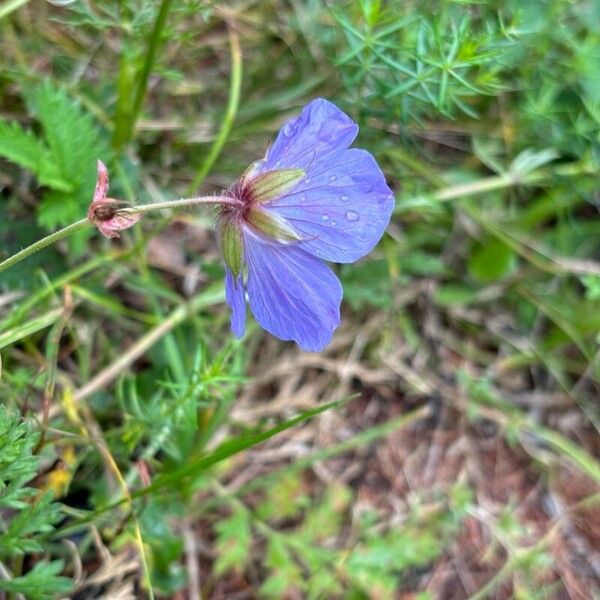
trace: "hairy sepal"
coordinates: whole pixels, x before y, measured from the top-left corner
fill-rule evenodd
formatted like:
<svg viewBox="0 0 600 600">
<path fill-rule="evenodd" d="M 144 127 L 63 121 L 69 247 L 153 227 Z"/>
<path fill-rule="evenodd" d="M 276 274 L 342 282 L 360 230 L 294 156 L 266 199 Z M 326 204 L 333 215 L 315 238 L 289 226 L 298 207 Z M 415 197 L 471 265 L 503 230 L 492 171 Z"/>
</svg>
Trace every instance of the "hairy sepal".
<svg viewBox="0 0 600 600">
<path fill-rule="evenodd" d="M 224 221 L 220 226 L 220 244 L 224 262 L 236 278 L 241 273 L 244 258 L 243 253 L 243 242 L 242 233 L 239 227 L 232 222 Z"/>
<path fill-rule="evenodd" d="M 291 189 L 304 177 L 305 173 L 304 169 L 297 169 L 278 169 L 266 172 L 252 179 L 248 185 L 248 192 L 253 203 L 258 204 L 266 203 L 274 200 L 282 196 Z"/>
<path fill-rule="evenodd" d="M 292 227 L 287 224 L 285 220 L 273 214 L 260 209 L 250 209 L 247 220 L 254 228 L 265 236 L 282 243 L 289 243 L 301 240 L 301 238 Z"/>
</svg>

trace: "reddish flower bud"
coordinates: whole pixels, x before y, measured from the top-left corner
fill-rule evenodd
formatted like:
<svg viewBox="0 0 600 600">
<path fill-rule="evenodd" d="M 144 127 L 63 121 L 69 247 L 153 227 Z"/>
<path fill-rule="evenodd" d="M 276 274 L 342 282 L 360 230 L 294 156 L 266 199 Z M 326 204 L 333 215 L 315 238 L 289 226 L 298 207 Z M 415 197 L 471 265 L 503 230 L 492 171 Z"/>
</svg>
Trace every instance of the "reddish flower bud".
<svg viewBox="0 0 600 600">
<path fill-rule="evenodd" d="M 141 219 L 141 213 L 126 213 L 122 210 L 127 204 L 107 197 L 109 183 L 108 176 L 108 172 L 103 162 L 98 159 L 97 166 L 98 170 L 97 181 L 95 190 L 93 200 L 88 209 L 87 214 L 88 218 L 106 238 L 118 238 L 121 230 L 131 227 Z"/>
</svg>

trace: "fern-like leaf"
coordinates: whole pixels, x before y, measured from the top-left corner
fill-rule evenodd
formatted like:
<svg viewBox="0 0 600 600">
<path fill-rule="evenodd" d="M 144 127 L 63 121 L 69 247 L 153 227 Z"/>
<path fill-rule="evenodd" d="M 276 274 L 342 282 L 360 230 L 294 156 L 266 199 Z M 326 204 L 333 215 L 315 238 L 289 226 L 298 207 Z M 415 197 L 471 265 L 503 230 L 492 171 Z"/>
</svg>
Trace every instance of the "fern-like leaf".
<svg viewBox="0 0 600 600">
<path fill-rule="evenodd" d="M 6 122 L 0 120 L 0 156 L 5 158 L 34 173 L 42 185 L 46 185 L 60 191 L 69 192 L 72 188 L 71 184 L 60 175 L 58 167 L 47 146 L 30 131 L 24 129 L 16 122 Z"/>
<path fill-rule="evenodd" d="M 0 589 L 15 594 L 17 593 L 25 595 L 29 600 L 52 600 L 58 597 L 62 597 L 66 593 L 72 588 L 72 583 L 68 578 L 57 575 L 63 570 L 63 562 L 59 560 L 48 563 L 40 562 L 36 563 L 31 571 L 22 576 L 7 580 L 0 579 Z"/>
<path fill-rule="evenodd" d="M 28 553 L 44 551 L 44 543 L 40 535 L 53 530 L 55 524 L 61 517 L 60 506 L 53 502 L 51 492 L 40 497 L 37 490 L 26 485 L 38 474 L 39 459 L 32 453 L 39 436 L 16 414 L 0 404 L 0 510 L 2 514 L 2 528 L 0 528 L 0 560 L 7 565 L 10 560 Z M 69 580 L 57 574 L 63 569 L 60 560 L 46 564 L 38 561 L 33 569 L 24 575 L 0 579 L 0 591 L 4 590 L 13 593 L 20 593 L 33 600 L 54 598 L 71 587 Z"/>
<path fill-rule="evenodd" d="M 86 203 L 92 193 L 96 177 L 96 158 L 106 155 L 106 148 L 91 115 L 83 111 L 79 104 L 67 95 L 63 89 L 55 86 L 46 80 L 41 86 L 25 90 L 25 95 L 34 114 L 41 123 L 45 138 L 62 176 L 79 188 L 83 185 L 91 185 L 86 191 Z"/>
</svg>

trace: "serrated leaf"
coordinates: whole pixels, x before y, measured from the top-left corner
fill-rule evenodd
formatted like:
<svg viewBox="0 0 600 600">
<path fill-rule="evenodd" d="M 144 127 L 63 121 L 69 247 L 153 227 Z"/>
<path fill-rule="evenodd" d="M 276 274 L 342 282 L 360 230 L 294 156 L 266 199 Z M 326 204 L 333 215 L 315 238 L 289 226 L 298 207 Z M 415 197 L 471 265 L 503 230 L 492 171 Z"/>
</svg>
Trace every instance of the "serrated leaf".
<svg viewBox="0 0 600 600">
<path fill-rule="evenodd" d="M 300 571 L 286 545 L 282 537 L 278 535 L 270 535 L 267 540 L 267 548 L 265 560 L 265 565 L 270 569 L 270 574 L 263 584 L 260 589 L 262 597 L 283 598 L 288 590 L 293 587 L 300 587 L 302 580 Z"/>
<path fill-rule="evenodd" d="M 96 181 L 96 159 L 109 155 L 107 146 L 91 115 L 85 112 L 77 102 L 68 96 L 64 90 L 53 85 L 48 80 L 40 85 L 24 89 L 24 93 L 32 112 L 42 125 L 44 140 L 47 151 L 44 160 L 39 160 L 39 179 L 54 189 L 43 198 L 38 216 L 38 222 L 48 228 L 65 225 L 83 216 L 92 197 Z M 82 244 L 70 243 L 72 251 L 76 251 Z"/>
<path fill-rule="evenodd" d="M 6 122 L 0 120 L 0 156 L 5 158 L 34 173 L 41 184 L 64 191 L 70 191 L 72 187 L 60 174 L 57 166 L 47 146 L 30 131 L 24 129 L 16 122 Z"/>
<path fill-rule="evenodd" d="M 337 535 L 342 525 L 345 512 L 352 498 L 350 489 L 339 483 L 333 483 L 328 486 L 323 499 L 318 505 L 312 506 L 303 523 L 301 529 L 301 535 L 309 541 L 317 540 L 321 541 L 333 536 Z"/>
<path fill-rule="evenodd" d="M 37 562 L 31 571 L 22 576 L 8 580 L 0 579 L 0 589 L 15 594 L 23 594 L 30 600 L 52 600 L 58 597 L 63 597 L 72 587 L 72 583 L 68 578 L 57 575 L 63 570 L 63 562 L 59 560 L 48 563 Z"/>
<path fill-rule="evenodd" d="M 30 552 L 37 552 L 42 550 L 42 546 L 35 536 L 53 530 L 53 526 L 60 518 L 60 509 L 58 504 L 53 503 L 53 493 L 48 493 L 27 505 L 12 518 L 6 531 L 0 534 L 0 555 L 10 552 L 11 555 L 20 555 Z"/>
<path fill-rule="evenodd" d="M 20 556 L 28 552 L 36 552 L 44 550 L 39 535 L 51 531 L 61 515 L 59 505 L 53 502 L 51 493 L 40 496 L 38 490 L 28 487 L 27 483 L 36 476 L 39 462 L 33 451 L 39 436 L 29 428 L 27 423 L 22 422 L 18 414 L 11 413 L 4 406 L 0 405 L 0 509 L 3 513 L 3 525 L 0 531 L 0 560 Z"/>
<path fill-rule="evenodd" d="M 214 566 L 214 571 L 217 576 L 221 575 L 232 568 L 244 569 L 248 560 L 252 538 L 252 531 L 248 512 L 239 506 L 234 506 L 231 516 L 226 519 L 219 521 L 216 526 L 217 534 L 217 538 L 216 545 L 218 556 Z"/>
<path fill-rule="evenodd" d="M 16 122 L 7 122 L 0 120 L 0 156 L 34 173 L 42 184 L 60 187 L 71 187 L 59 175 L 56 165 L 52 163 L 51 156 L 47 146 L 30 131 L 24 129 Z"/>
<path fill-rule="evenodd" d="M 38 207 L 38 223 L 42 226 L 48 229 L 52 229 L 64 223 L 68 223 L 76 220 L 80 216 L 79 205 L 74 197 L 57 191 L 51 191 L 44 195 Z"/>
<path fill-rule="evenodd" d="M 68 181 L 80 184 L 87 181 L 96 182 L 96 159 L 104 149 L 99 133 L 90 114 L 84 112 L 78 103 L 69 97 L 63 89 L 53 86 L 48 80 L 39 86 L 23 90 L 34 114 L 39 120 L 42 126 L 46 143 L 50 149 L 60 172 Z M 91 185 L 89 196 L 93 191 L 94 185 Z"/>
<path fill-rule="evenodd" d="M 37 474 L 37 460 L 32 454 L 33 448 L 37 441 L 37 434 L 32 433 L 25 423 L 19 421 L 18 416 L 8 411 L 4 406 L 0 405 L 0 508 L 17 508 L 25 505 L 20 502 L 26 497 L 30 497 L 31 492 L 23 486 Z"/>
<path fill-rule="evenodd" d="M 307 492 L 298 474 L 292 473 L 281 476 L 278 480 L 277 484 L 271 487 L 263 502 L 258 505 L 256 509 L 256 513 L 259 518 L 265 520 L 273 518 L 290 518 L 298 514 L 306 500 Z"/>
</svg>

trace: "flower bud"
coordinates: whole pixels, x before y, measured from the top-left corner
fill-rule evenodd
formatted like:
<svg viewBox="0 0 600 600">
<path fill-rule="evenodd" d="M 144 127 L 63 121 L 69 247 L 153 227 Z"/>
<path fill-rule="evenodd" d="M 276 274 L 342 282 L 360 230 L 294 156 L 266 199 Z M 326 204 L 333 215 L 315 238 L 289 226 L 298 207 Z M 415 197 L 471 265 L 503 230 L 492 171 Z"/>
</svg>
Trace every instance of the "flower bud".
<svg viewBox="0 0 600 600">
<path fill-rule="evenodd" d="M 108 189 L 109 185 L 108 172 L 103 162 L 99 160 L 97 162 L 97 181 L 93 199 L 88 209 L 87 215 L 90 222 L 94 224 L 103 235 L 108 238 L 118 238 L 121 230 L 131 227 L 141 219 L 141 213 L 136 213 L 119 210 L 127 205 L 122 202 L 107 197 Z"/>
<path fill-rule="evenodd" d="M 221 251 L 225 264 L 232 272 L 236 278 L 241 272 L 244 258 L 243 253 L 243 241 L 241 229 L 230 221 L 223 220 L 220 225 L 220 243 Z"/>
</svg>

